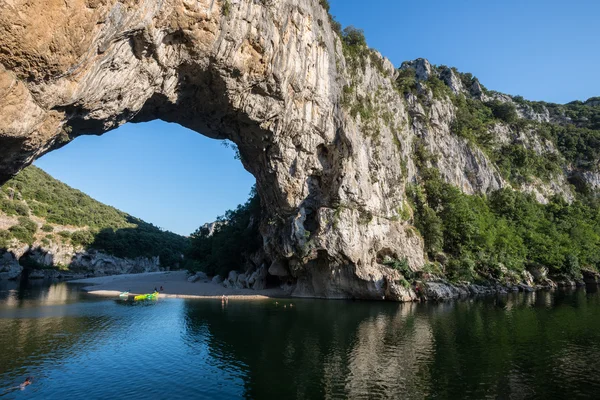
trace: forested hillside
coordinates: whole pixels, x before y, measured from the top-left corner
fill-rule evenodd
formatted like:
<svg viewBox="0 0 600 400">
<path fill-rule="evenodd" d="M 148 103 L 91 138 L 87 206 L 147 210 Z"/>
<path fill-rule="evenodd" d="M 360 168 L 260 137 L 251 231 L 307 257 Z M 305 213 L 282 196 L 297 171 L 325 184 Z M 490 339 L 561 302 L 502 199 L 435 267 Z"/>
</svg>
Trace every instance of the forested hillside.
<svg viewBox="0 0 600 400">
<path fill-rule="evenodd" d="M 35 166 L 30 166 L 0 187 L 0 211 L 3 216 L 3 223 L 0 227 L 0 248 L 7 248 L 16 242 L 29 245 L 37 242 L 43 246 L 55 241 L 86 249 L 95 249 L 119 257 L 127 258 L 160 256 L 161 265 L 172 266 L 179 264 L 188 243 L 187 239 L 176 234 L 162 230 L 157 227 L 109 206 L 103 204 L 55 179 Z"/>
</svg>

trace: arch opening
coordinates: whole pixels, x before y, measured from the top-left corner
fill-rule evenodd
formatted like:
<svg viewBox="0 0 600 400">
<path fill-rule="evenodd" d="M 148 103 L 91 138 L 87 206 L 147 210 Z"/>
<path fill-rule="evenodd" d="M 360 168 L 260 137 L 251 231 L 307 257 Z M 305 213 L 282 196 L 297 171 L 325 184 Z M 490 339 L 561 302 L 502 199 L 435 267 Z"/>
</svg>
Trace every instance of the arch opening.
<svg viewBox="0 0 600 400">
<path fill-rule="evenodd" d="M 29 44 L 21 29 L 9 29 L 0 39 L 0 45 L 7 50 L 0 54 L 0 91 L 8 106 L 0 111 L 0 181 L 4 182 L 35 159 L 83 134 L 100 135 L 128 122 L 148 122 L 156 119 L 175 123 L 212 138 L 228 139 L 238 147 L 243 167 L 256 178 L 256 188 L 264 209 L 260 225 L 264 252 L 275 271 L 303 282 L 299 294 L 314 294 L 317 287 L 323 295 L 382 299 L 386 280 L 394 280 L 397 275 L 377 263 L 373 254 L 383 246 L 391 246 L 408 256 L 412 265 L 423 265 L 420 239 L 407 235 L 403 222 L 395 219 L 402 197 L 402 178 L 399 155 L 393 144 L 388 126 L 370 136 L 361 131 L 362 122 L 343 109 L 343 100 L 349 84 L 356 85 L 355 93 L 370 93 L 380 86 L 391 104 L 404 104 L 394 87 L 394 67 L 376 54 L 365 59 L 364 82 L 352 82 L 339 38 L 328 23 L 329 15 L 318 1 L 289 2 L 283 1 L 238 1 L 224 14 L 220 1 L 199 0 L 192 5 L 178 0 L 135 5 L 116 0 L 108 0 L 89 7 L 82 1 L 65 12 L 65 3 L 37 4 L 43 13 L 19 13 L 17 8 L 8 8 L 2 15 L 10 24 L 41 33 L 53 32 L 38 42 Z M 403 118 L 406 110 L 401 106 L 390 111 L 394 117 Z M 49 13 L 53 18 L 32 18 Z M 398 186 L 385 195 L 392 183 Z"/>
<path fill-rule="evenodd" d="M 158 226 L 158 230 L 170 230 L 191 238 L 182 260 L 174 265 L 156 264 L 162 268 L 183 268 L 208 272 L 211 276 L 219 274 L 226 278 L 230 270 L 253 277 L 252 283 L 239 283 L 245 287 L 272 288 L 281 284 L 280 279 L 267 273 L 269 261 L 262 250 L 262 238 L 260 232 L 262 208 L 254 190 L 255 182 L 252 175 L 242 168 L 236 148 L 225 141 L 208 138 L 177 125 L 156 122 L 149 123 L 126 124 L 100 137 L 83 134 L 56 150 L 47 154 L 36 161 L 36 165 L 52 173 L 71 186 L 92 194 L 103 202 Z M 34 241 L 17 260 L 23 269 L 22 279 L 42 277 L 37 269 L 56 267 L 52 277 L 67 278 L 83 273 L 88 275 L 100 273 L 113 274 L 146 272 L 145 266 L 135 262 L 130 266 L 124 266 L 119 253 L 107 246 L 106 231 L 78 225 L 63 245 L 72 244 L 77 255 L 66 261 L 63 253 L 54 249 L 57 235 L 35 235 Z M 222 260 L 225 254 L 211 254 L 215 248 L 223 246 L 224 240 L 207 236 L 228 236 L 226 229 L 233 224 L 241 224 L 235 219 L 246 218 L 242 225 L 244 237 L 235 237 L 229 245 L 229 253 L 239 252 L 227 260 Z M 30 207 L 29 216 L 42 226 L 50 226 L 60 234 L 66 233 L 64 225 L 58 224 L 55 217 L 50 225 L 36 207 Z M 175 210 L 193 225 L 182 226 L 165 224 L 156 218 L 162 213 L 174 218 L 169 209 Z M 83 232 L 93 232 L 93 240 L 76 249 L 75 236 Z M 23 203 L 29 202 L 32 188 L 21 187 L 26 181 L 14 189 L 26 193 Z M 190 182 L 212 180 L 210 185 L 189 190 Z M 113 255 L 117 258 L 99 258 L 94 255 L 96 251 Z M 190 201 L 177 204 L 176 197 L 190 197 Z M 37 194 L 42 202 L 47 194 L 40 190 Z M 200 213 L 207 206 L 212 206 L 212 212 Z M 154 206 L 156 213 L 147 214 Z M 211 232 L 203 231 L 212 224 Z M 159 202 L 153 202 L 152 197 L 157 197 Z M 118 228 L 121 233 L 127 229 Z"/>
</svg>

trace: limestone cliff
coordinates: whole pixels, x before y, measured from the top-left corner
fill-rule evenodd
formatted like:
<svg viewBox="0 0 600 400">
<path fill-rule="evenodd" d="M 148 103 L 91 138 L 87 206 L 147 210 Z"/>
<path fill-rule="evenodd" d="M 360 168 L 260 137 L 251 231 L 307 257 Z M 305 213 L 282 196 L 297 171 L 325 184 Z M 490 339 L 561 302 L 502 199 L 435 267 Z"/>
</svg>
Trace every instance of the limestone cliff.
<svg viewBox="0 0 600 400">
<path fill-rule="evenodd" d="M 452 94 L 487 101 L 510 102 L 511 98 L 488 93 L 476 80 L 465 85 L 460 75 L 450 68 L 432 68 L 424 59 L 409 63 L 398 70 L 379 54 L 363 47 L 344 44 L 331 26 L 329 17 L 319 0 L 69 0 L 3 0 L 0 9 L 0 180 L 5 180 L 44 153 L 65 144 L 80 134 L 101 134 L 124 123 L 160 119 L 175 122 L 210 137 L 231 140 L 238 146 L 243 164 L 257 179 L 257 188 L 267 215 L 261 229 L 269 263 L 295 278 L 295 295 L 409 300 L 416 294 L 403 286 L 400 272 L 382 265 L 385 258 L 404 259 L 413 270 L 424 265 L 423 240 L 411 225 L 411 210 L 405 197 L 405 185 L 418 177 L 420 167 L 414 158 L 417 144 L 437 157 L 423 162 L 439 169 L 445 179 L 468 193 L 481 193 L 511 185 L 485 151 L 453 131 L 457 108 L 449 94 L 431 89 L 430 76 L 442 81 Z M 492 128 L 501 141 L 526 146 L 542 156 L 556 152 L 552 144 L 527 131 L 518 132 L 500 122 Z M 555 192 L 569 198 L 573 196 L 562 172 L 547 180 L 532 180 L 518 187 L 535 193 L 542 202 Z M 543 121 L 551 119 L 548 112 L 535 112 L 524 106 L 518 110 L 522 117 Z M 408 91 L 399 90 L 398 80 L 405 77 L 403 69 L 414 75 Z"/>
</svg>

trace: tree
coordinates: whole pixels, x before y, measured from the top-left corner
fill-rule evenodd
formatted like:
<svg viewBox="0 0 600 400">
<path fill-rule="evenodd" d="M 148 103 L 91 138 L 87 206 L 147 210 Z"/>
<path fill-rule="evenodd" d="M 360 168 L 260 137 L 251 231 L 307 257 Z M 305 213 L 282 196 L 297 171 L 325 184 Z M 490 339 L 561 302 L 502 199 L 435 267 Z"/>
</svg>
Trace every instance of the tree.
<svg viewBox="0 0 600 400">
<path fill-rule="evenodd" d="M 343 30 L 342 35 L 342 39 L 344 43 L 348 46 L 355 47 L 364 47 L 367 45 L 365 36 L 364 31 L 353 26 L 348 26 Z"/>
</svg>

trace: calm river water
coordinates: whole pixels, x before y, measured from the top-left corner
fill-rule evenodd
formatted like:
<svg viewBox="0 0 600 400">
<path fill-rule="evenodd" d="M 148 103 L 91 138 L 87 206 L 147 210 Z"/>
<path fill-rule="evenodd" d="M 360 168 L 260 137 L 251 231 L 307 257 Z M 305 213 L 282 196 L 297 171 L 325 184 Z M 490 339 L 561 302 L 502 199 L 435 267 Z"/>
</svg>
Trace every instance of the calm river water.
<svg viewBox="0 0 600 400">
<path fill-rule="evenodd" d="M 113 399 L 117 398 L 190 399 L 294 399 L 379 398 L 402 399 L 414 398 L 467 399 L 498 398 L 530 399 L 600 398 L 600 295 L 596 287 L 570 292 L 522 294 L 438 304 L 404 304 L 291 299 L 294 308 L 277 306 L 274 301 L 232 301 L 224 308 L 219 300 L 162 300 L 149 304 L 135 304 L 90 296 L 80 291 L 78 286 L 61 283 L 48 286 L 25 286 L 3 283 L 0 292 L 0 399 Z M 27 374 L 35 377 L 34 383 L 24 390 L 5 390 L 21 383 Z"/>
</svg>

